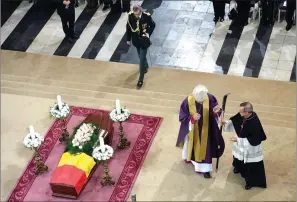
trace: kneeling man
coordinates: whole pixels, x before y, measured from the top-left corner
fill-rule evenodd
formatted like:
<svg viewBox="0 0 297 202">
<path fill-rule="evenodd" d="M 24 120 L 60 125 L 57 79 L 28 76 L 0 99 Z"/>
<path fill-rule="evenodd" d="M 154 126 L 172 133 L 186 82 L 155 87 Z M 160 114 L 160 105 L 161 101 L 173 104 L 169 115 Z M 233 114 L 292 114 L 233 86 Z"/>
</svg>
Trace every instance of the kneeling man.
<svg viewBox="0 0 297 202">
<path fill-rule="evenodd" d="M 204 85 L 199 85 L 194 88 L 193 93 L 182 102 L 180 109 L 179 119 L 181 123 L 180 129 L 176 145 L 177 146 L 182 148 L 182 158 L 187 163 L 191 163 L 195 166 L 195 171 L 204 175 L 205 178 L 211 178 L 210 172 L 212 172 L 212 158 L 220 157 L 223 153 L 225 146 L 222 136 L 218 127 L 217 118 L 220 116 L 221 110 L 215 97 L 208 93 L 208 89 Z"/>
<path fill-rule="evenodd" d="M 227 121 L 222 121 L 224 127 L 224 131 L 229 132 L 236 132 L 237 136 L 230 138 L 234 142 L 232 148 L 234 173 L 240 173 L 243 178 L 245 178 L 246 184 L 245 189 L 248 190 L 254 187 L 259 187 L 266 188 L 266 180 L 261 142 L 266 140 L 266 136 L 260 121 L 257 115 L 253 110 L 252 104 L 248 102 L 240 103 L 239 113 L 232 117 Z"/>
</svg>

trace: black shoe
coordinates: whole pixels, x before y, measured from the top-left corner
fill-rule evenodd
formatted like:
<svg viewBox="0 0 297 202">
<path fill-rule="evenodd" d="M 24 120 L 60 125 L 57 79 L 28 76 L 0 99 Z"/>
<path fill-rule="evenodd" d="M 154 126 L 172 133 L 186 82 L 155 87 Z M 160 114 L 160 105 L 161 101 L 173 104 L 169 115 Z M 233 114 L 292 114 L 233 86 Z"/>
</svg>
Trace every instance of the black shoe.
<svg viewBox="0 0 297 202">
<path fill-rule="evenodd" d="M 146 68 L 144 72 L 146 74 L 148 72 L 148 68 Z"/>
<path fill-rule="evenodd" d="M 110 8 L 110 5 L 104 5 L 103 9 L 101 10 L 105 11 Z"/>
<path fill-rule="evenodd" d="M 246 184 L 245 189 L 247 190 L 249 190 L 253 187 L 251 186 L 247 184 Z"/>
<path fill-rule="evenodd" d="M 137 86 L 138 89 L 142 88 L 143 84 L 143 81 L 138 81 Z"/>
<path fill-rule="evenodd" d="M 211 176 L 209 172 L 205 172 L 207 173 L 204 173 L 204 178 L 208 179 L 212 177 Z"/>
<path fill-rule="evenodd" d="M 292 24 L 287 24 L 286 29 L 286 31 L 288 31 L 292 28 Z"/>
<path fill-rule="evenodd" d="M 77 35 L 75 34 L 70 38 L 74 39 L 78 39 L 81 38 Z"/>
<path fill-rule="evenodd" d="M 215 17 L 214 17 L 213 21 L 216 23 L 220 20 L 219 19 Z"/>
<path fill-rule="evenodd" d="M 238 174 L 240 172 L 235 168 L 234 167 L 233 172 L 234 174 Z"/>
</svg>

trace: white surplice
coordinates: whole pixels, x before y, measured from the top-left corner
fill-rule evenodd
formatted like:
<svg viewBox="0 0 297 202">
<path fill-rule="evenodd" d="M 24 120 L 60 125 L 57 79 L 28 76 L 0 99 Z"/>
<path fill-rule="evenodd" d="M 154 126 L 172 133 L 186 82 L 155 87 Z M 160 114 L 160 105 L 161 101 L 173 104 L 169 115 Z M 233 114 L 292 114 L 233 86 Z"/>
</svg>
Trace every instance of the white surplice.
<svg viewBox="0 0 297 202">
<path fill-rule="evenodd" d="M 247 138 L 239 138 L 238 136 L 237 142 L 234 142 L 232 146 L 232 153 L 234 157 L 235 158 L 246 163 L 250 163 L 259 162 L 263 160 L 263 156 L 261 144 L 256 146 L 252 146 L 249 142 Z M 227 120 L 225 125 L 224 127 L 224 131 L 227 132 L 235 132 L 235 130 L 233 124 L 231 120 Z"/>
</svg>

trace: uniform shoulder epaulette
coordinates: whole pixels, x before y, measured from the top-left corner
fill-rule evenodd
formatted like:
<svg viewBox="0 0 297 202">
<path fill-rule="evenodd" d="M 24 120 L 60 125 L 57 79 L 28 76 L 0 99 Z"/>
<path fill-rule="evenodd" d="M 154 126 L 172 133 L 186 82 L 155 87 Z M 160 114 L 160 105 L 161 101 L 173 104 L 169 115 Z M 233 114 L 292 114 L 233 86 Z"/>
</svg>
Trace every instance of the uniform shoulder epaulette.
<svg viewBox="0 0 297 202">
<path fill-rule="evenodd" d="M 149 16 L 151 15 L 151 14 L 147 12 L 142 12 Z"/>
<path fill-rule="evenodd" d="M 133 14 L 133 11 L 129 11 L 131 12 L 128 12 L 128 16 L 129 15 Z"/>
</svg>

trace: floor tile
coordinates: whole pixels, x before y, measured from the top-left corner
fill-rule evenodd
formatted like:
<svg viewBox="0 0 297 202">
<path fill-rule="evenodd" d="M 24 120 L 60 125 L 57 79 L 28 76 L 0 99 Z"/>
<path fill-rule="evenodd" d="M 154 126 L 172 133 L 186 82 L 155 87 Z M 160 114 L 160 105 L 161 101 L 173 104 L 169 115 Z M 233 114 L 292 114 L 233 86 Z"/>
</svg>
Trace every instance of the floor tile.
<svg viewBox="0 0 297 202">
<path fill-rule="evenodd" d="M 231 64 L 228 72 L 228 75 L 239 76 L 243 76 L 243 74 L 245 70 L 245 65 Z"/>
<path fill-rule="evenodd" d="M 275 51 L 279 52 L 282 51 L 283 45 L 281 44 L 271 44 L 269 43 L 267 47 L 266 51 Z"/>
<path fill-rule="evenodd" d="M 292 71 L 280 70 L 276 70 L 276 74 L 274 79 L 277 80 L 284 81 L 288 81 L 290 80 L 291 72 Z"/>
<path fill-rule="evenodd" d="M 194 9 L 194 11 L 199 12 L 201 12 L 206 13 L 209 7 L 209 5 L 199 5 L 197 4 Z"/>
<path fill-rule="evenodd" d="M 181 10 L 189 11 L 193 11 L 197 3 L 196 1 L 184 1 L 182 7 L 181 5 Z"/>
<path fill-rule="evenodd" d="M 292 71 L 294 63 L 295 62 L 285 61 L 279 61 L 278 63 L 277 70 L 281 70 Z"/>
<path fill-rule="evenodd" d="M 164 42 L 162 47 L 165 48 L 176 49 L 179 43 L 179 41 L 177 40 L 170 40 L 166 39 Z"/>
<path fill-rule="evenodd" d="M 215 25 L 215 24 L 216 23 L 212 22 L 203 21 L 201 25 L 201 28 L 214 29 Z"/>
<path fill-rule="evenodd" d="M 284 44 L 292 45 L 296 45 L 296 37 L 294 36 L 286 36 L 284 42 Z"/>
<path fill-rule="evenodd" d="M 169 3 L 167 7 L 167 9 L 177 10 L 181 10 L 182 6 L 183 6 L 183 2 L 181 1 L 169 1 Z"/>
<path fill-rule="evenodd" d="M 262 67 L 259 74 L 259 78 L 264 79 L 268 79 L 273 80 L 275 78 L 276 72 L 278 70 L 271 68 L 264 68 Z"/>
<path fill-rule="evenodd" d="M 278 51 L 267 51 L 265 54 L 265 59 L 279 60 L 280 56 L 280 53 L 282 52 Z"/>
<path fill-rule="evenodd" d="M 266 59 L 264 58 L 261 69 L 264 68 L 276 69 L 278 64 L 278 60 L 274 60 Z"/>
<path fill-rule="evenodd" d="M 288 52 L 284 52 L 282 51 L 280 55 L 280 56 L 279 60 L 284 61 L 289 61 L 294 62 L 294 61 L 296 57 L 296 51 Z"/>
<path fill-rule="evenodd" d="M 269 42 L 271 44 L 283 44 L 285 39 L 285 36 L 283 35 L 271 35 Z"/>
<path fill-rule="evenodd" d="M 283 44 L 282 49 L 281 51 L 284 52 L 296 52 L 296 45 L 292 44 Z"/>
</svg>

